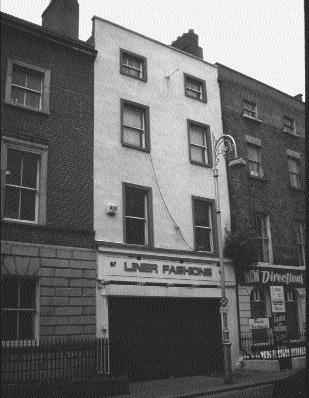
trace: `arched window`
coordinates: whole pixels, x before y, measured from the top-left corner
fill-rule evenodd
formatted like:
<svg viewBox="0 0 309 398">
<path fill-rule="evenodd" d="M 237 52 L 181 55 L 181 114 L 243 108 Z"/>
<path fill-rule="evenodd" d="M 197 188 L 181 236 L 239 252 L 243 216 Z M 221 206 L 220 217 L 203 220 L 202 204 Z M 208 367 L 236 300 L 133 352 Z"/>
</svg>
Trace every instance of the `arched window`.
<svg viewBox="0 0 309 398">
<path fill-rule="evenodd" d="M 263 290 L 258 288 L 254 288 L 251 293 L 250 298 L 250 302 L 251 318 L 265 318 L 267 313 L 266 308 L 266 301 L 265 294 Z M 265 329 L 262 329 L 258 330 L 252 330 L 252 333 L 253 343 L 264 342 L 267 340 L 267 330 Z"/>
<path fill-rule="evenodd" d="M 291 338 L 297 339 L 299 336 L 299 328 L 298 307 L 298 301 L 296 293 L 293 289 L 286 289 L 285 292 L 286 317 L 287 331 L 289 335 L 290 339 Z"/>
</svg>

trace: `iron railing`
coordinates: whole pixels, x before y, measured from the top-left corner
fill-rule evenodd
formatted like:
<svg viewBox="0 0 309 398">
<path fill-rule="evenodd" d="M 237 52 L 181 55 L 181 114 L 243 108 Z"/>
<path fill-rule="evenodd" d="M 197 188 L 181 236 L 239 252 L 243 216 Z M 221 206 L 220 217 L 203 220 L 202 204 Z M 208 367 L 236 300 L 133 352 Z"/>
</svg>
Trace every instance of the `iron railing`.
<svg viewBox="0 0 309 398">
<path fill-rule="evenodd" d="M 286 357 L 300 357 L 306 355 L 306 331 L 300 333 L 291 335 L 286 332 L 274 333 L 267 331 L 267 333 L 255 336 L 250 333 L 241 334 L 240 341 L 240 347 L 243 353 L 244 359 L 278 359 Z"/>
<path fill-rule="evenodd" d="M 96 338 L 92 339 L 79 339 L 67 341 L 63 340 L 32 342 L 34 341 L 10 342 L 2 342 L 1 355 L 1 382 L 11 384 L 25 382 L 37 382 L 61 380 L 77 380 L 90 378 L 100 374 L 109 374 L 109 343 L 107 339 L 101 338 Z"/>
</svg>

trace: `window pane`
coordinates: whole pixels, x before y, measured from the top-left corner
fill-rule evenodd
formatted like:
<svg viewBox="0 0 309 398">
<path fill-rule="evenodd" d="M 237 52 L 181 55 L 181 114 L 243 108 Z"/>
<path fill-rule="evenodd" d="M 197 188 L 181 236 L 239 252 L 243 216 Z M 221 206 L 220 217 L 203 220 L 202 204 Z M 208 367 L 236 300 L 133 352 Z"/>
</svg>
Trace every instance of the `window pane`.
<svg viewBox="0 0 309 398">
<path fill-rule="evenodd" d="M 249 145 L 248 146 L 248 159 L 253 160 L 257 162 L 259 162 L 259 156 L 258 149 L 256 147 Z"/>
<path fill-rule="evenodd" d="M 199 251 L 205 251 L 210 252 L 212 251 L 211 244 L 211 231 L 210 229 L 200 228 L 196 228 L 196 250 Z"/>
<path fill-rule="evenodd" d="M 19 337 L 18 335 L 19 340 L 32 340 L 34 337 L 34 312 L 30 311 L 20 311 L 19 316 Z"/>
<path fill-rule="evenodd" d="M 124 143 L 125 143 L 139 147 L 142 147 L 141 140 L 141 134 L 144 134 L 139 130 L 135 130 L 130 128 L 124 127 L 123 134 L 123 139 Z"/>
<path fill-rule="evenodd" d="M 145 220 L 126 218 L 126 243 L 144 245 L 146 244 L 145 239 Z"/>
<path fill-rule="evenodd" d="M 202 163 L 205 163 L 204 157 L 205 149 L 200 147 L 198 147 L 191 145 L 191 160 L 194 161 Z"/>
<path fill-rule="evenodd" d="M 201 85 L 197 82 L 193 81 L 189 79 L 187 79 L 187 88 L 189 88 L 189 89 L 197 91 L 201 91 Z"/>
<path fill-rule="evenodd" d="M 139 78 L 140 76 L 140 71 L 138 70 L 133 69 L 124 65 L 123 68 L 123 70 L 125 74 Z"/>
<path fill-rule="evenodd" d="M 18 308 L 18 278 L 3 277 L 1 281 L 1 308 Z"/>
<path fill-rule="evenodd" d="M 245 108 L 251 111 L 252 112 L 254 112 L 256 107 L 255 104 L 249 101 L 244 101 L 244 108 Z"/>
<path fill-rule="evenodd" d="M 14 103 L 20 104 L 24 104 L 24 100 L 25 92 L 23 89 L 15 88 L 17 87 L 12 87 L 11 92 L 11 101 Z"/>
<path fill-rule="evenodd" d="M 22 154 L 24 154 L 20 151 L 12 149 L 9 148 L 7 154 L 7 164 L 6 179 L 6 183 L 9 184 L 16 185 L 20 186 L 21 182 L 21 174 Z"/>
<path fill-rule="evenodd" d="M 141 190 L 128 188 L 126 190 L 126 216 L 130 216 L 134 217 L 145 218 L 145 192 Z"/>
<path fill-rule="evenodd" d="M 257 175 L 259 175 L 259 168 L 257 163 L 254 163 L 249 161 L 249 168 L 250 174 Z"/>
<path fill-rule="evenodd" d="M 139 129 L 141 129 L 143 128 L 142 117 L 142 111 L 138 109 L 129 108 L 125 107 L 124 110 L 124 114 L 123 118 L 124 122 L 124 125 L 132 127 Z"/>
<path fill-rule="evenodd" d="M 36 293 L 36 284 L 35 280 L 27 278 L 20 280 L 20 304 L 19 308 L 31 309 L 35 309 Z"/>
<path fill-rule="evenodd" d="M 16 66 L 13 66 L 13 73 L 12 80 L 12 84 L 18 85 L 24 87 L 26 86 L 26 72 L 20 69 Z"/>
<path fill-rule="evenodd" d="M 36 93 L 28 92 L 26 92 L 26 98 L 25 105 L 34 108 L 39 109 L 40 107 L 40 99 L 41 95 Z"/>
<path fill-rule="evenodd" d="M 190 128 L 190 143 L 199 145 L 204 146 L 205 146 L 205 129 L 199 126 L 193 125 L 191 125 Z"/>
<path fill-rule="evenodd" d="M 20 188 L 10 187 L 7 186 L 5 190 L 5 196 L 4 213 L 4 217 L 14 219 L 19 219 L 19 206 Z"/>
<path fill-rule="evenodd" d="M 194 203 L 195 209 L 194 213 L 195 217 L 195 225 L 198 226 L 203 226 L 210 227 L 210 219 L 209 204 L 203 201 L 199 201 L 197 199 Z"/>
<path fill-rule="evenodd" d="M 297 175 L 295 174 L 290 174 L 290 182 L 292 187 L 299 187 L 299 179 Z"/>
<path fill-rule="evenodd" d="M 298 175 L 299 171 L 299 167 L 297 161 L 296 161 L 292 159 L 288 159 L 288 163 L 289 171 L 292 172 L 297 173 Z"/>
<path fill-rule="evenodd" d="M 20 219 L 22 220 L 35 221 L 35 215 L 36 199 L 36 195 L 37 195 L 36 191 L 31 191 L 23 189 L 21 191 L 21 200 Z"/>
<path fill-rule="evenodd" d="M 18 314 L 17 311 L 1 311 L 1 337 L 2 341 L 18 340 L 17 331 L 17 318 Z"/>
<path fill-rule="evenodd" d="M 25 152 L 23 155 L 23 169 L 22 182 L 22 186 L 30 187 L 32 188 L 36 188 L 37 186 L 37 167 L 39 159 L 39 155 L 34 154 Z"/>
<path fill-rule="evenodd" d="M 41 91 L 41 87 L 42 77 L 39 75 L 35 74 L 27 73 L 27 87 L 34 90 L 42 92 Z"/>
</svg>

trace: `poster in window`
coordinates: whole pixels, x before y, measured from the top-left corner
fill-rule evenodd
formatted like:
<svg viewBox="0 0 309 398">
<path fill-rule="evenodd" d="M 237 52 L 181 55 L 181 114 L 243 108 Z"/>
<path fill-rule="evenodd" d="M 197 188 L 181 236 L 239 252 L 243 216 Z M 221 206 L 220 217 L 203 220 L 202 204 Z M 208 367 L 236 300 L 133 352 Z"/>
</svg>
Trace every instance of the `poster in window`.
<svg viewBox="0 0 309 398">
<path fill-rule="evenodd" d="M 285 306 L 284 291 L 283 286 L 270 286 L 271 301 L 272 313 L 285 313 L 286 311 Z"/>
</svg>

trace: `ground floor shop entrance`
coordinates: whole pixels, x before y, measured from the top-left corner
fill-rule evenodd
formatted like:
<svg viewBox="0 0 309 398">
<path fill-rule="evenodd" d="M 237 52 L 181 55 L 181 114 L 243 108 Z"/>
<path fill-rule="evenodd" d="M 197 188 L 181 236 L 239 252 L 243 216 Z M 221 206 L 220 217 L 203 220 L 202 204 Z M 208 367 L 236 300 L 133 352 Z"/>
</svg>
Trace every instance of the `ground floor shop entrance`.
<svg viewBox="0 0 309 398">
<path fill-rule="evenodd" d="M 123 296 L 119 297 L 109 296 L 108 301 L 110 349 L 110 370 L 113 375 L 128 375 L 131 380 L 145 380 L 196 375 L 204 375 L 223 370 L 223 364 L 221 342 L 221 321 L 219 307 L 219 299 L 212 298 L 130 297 Z"/>
</svg>

